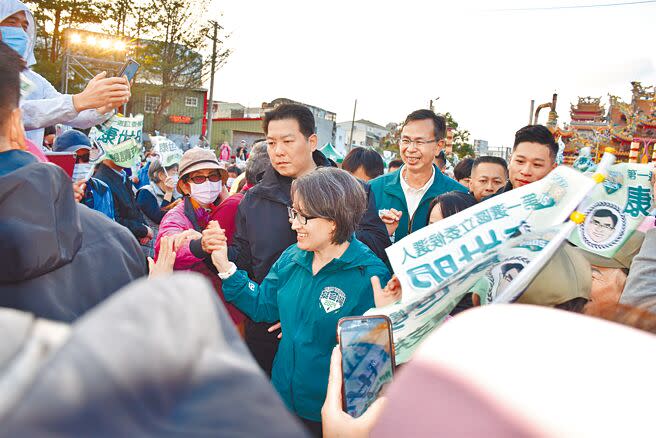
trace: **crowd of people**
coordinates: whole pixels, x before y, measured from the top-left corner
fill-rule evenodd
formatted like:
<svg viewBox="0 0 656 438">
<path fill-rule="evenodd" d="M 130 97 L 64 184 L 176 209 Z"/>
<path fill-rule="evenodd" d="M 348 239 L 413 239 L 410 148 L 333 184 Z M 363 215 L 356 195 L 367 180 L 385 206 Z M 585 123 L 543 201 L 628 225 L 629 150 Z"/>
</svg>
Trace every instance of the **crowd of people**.
<svg viewBox="0 0 656 438">
<path fill-rule="evenodd" d="M 90 167 L 92 144 L 83 130 L 108 120 L 131 96 L 127 79 L 97 75 L 79 95 L 60 94 L 32 69 L 35 26 L 30 10 L 18 0 L 2 0 L 0 10 L 0 253 L 4 267 L 0 273 L 0 435 L 223 436 L 517 436 L 645 435 L 651 428 L 646 397 L 656 385 L 648 375 L 655 364 L 656 290 L 654 226 L 637 233 L 628 247 L 608 265 L 585 257 L 567 242 L 518 300 L 519 304 L 479 307 L 481 298 L 474 289 L 454 306 L 450 319 L 434 332 L 386 391 L 359 419 L 343 411 L 341 358 L 336 339 L 337 320 L 398 302 L 404 294 L 385 249 L 411 234 L 496 196 L 544 179 L 557 165 L 558 146 L 547 127 L 533 124 L 516 131 L 510 160 L 491 156 L 465 157 L 447 175 L 446 118 L 424 108 L 408 114 L 400 130 L 399 159 L 386 164 L 375 150 L 355 146 L 339 166 L 319 151 L 313 112 L 301 105 L 283 104 L 263 116 L 264 138 L 249 149 L 242 143 L 234 153 L 226 142 L 215 151 L 205 144 L 185 147 L 180 159 L 170 162 L 153 150 L 146 152 L 139 170 L 127 168 L 109 156 Z M 75 154 L 74 181 L 61 168 L 46 162 L 42 148 Z M 530 333 L 534 341 L 525 353 L 517 342 L 518 330 Z M 58 134 L 49 129 L 58 123 L 75 128 Z"/>
</svg>

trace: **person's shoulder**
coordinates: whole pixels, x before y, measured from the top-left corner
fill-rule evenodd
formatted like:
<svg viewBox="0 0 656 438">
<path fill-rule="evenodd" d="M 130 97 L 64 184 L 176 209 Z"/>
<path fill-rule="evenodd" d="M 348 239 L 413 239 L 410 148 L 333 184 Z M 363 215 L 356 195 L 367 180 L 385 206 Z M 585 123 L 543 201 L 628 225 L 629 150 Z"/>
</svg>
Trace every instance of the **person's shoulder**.
<svg viewBox="0 0 656 438">
<path fill-rule="evenodd" d="M 469 191 L 466 187 L 447 175 L 440 173 L 441 177 L 439 179 L 435 178 L 434 184 L 439 184 L 443 187 L 447 189 L 446 191 L 458 191 L 467 192 Z"/>
<path fill-rule="evenodd" d="M 371 188 L 375 191 L 380 189 L 386 185 L 393 182 L 395 178 L 397 170 L 393 172 L 384 174 L 379 176 L 372 180 L 368 183 Z"/>
</svg>

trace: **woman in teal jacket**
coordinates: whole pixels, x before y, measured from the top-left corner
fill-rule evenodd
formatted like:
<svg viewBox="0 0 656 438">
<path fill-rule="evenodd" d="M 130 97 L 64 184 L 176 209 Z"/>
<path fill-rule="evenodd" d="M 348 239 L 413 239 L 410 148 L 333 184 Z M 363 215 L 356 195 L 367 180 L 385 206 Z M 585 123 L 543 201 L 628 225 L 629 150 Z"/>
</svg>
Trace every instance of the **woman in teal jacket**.
<svg viewBox="0 0 656 438">
<path fill-rule="evenodd" d="M 237 271 L 236 266 L 228 261 L 225 245 L 212 253 L 212 259 L 223 281 L 223 295 L 256 322 L 280 322 L 283 334 L 273 365 L 272 382 L 291 411 L 297 414 L 313 432 L 320 433 L 321 408 L 325 398 L 332 349 L 336 344 L 336 326 L 339 319 L 346 316 L 361 315 L 375 304 L 370 278 L 377 275 L 385 284 L 391 275 L 384 264 L 369 248 L 354 237 L 357 225 L 366 208 L 366 195 L 358 181 L 346 172 L 335 168 L 319 168 L 293 182 L 292 189 L 293 207 L 289 208 L 291 227 L 297 234 L 297 242 L 284 251 L 260 285 L 250 281 L 245 271 Z"/>
</svg>

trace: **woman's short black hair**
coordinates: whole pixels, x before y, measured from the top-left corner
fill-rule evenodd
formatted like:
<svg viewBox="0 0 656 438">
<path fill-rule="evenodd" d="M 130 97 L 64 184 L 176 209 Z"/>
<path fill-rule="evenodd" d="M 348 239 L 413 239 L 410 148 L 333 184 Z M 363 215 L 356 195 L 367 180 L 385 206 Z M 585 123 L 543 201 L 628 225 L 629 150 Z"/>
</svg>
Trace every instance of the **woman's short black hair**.
<svg viewBox="0 0 656 438">
<path fill-rule="evenodd" d="M 466 157 L 457 164 L 454 169 L 454 176 L 457 182 L 466 178 L 470 178 L 474 161 L 474 159 L 470 157 Z"/>
<path fill-rule="evenodd" d="M 378 177 L 384 173 L 384 163 L 382 157 L 374 150 L 362 147 L 355 147 L 347 154 L 342 163 L 342 168 L 352 174 L 362 167 L 366 175 L 371 179 Z"/>
<path fill-rule="evenodd" d="M 429 222 L 430 215 L 434 207 L 439 204 L 443 218 L 445 218 L 460 212 L 468 208 L 473 206 L 477 203 L 474 197 L 468 193 L 457 191 L 453 191 L 451 192 L 445 193 L 434 198 L 430 203 L 428 212 L 427 223 Z"/>
</svg>

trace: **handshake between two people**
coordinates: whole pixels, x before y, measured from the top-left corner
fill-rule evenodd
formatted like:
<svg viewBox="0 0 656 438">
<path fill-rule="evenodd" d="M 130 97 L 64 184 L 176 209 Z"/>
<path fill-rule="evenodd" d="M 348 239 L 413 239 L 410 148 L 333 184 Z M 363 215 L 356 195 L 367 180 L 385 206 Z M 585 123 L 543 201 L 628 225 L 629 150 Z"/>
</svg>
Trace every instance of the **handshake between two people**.
<svg viewBox="0 0 656 438">
<path fill-rule="evenodd" d="M 177 234 L 161 237 L 157 261 L 149 257 L 148 259 L 149 267 L 149 277 L 161 276 L 169 274 L 173 272 L 177 251 L 190 241 L 200 239 L 201 247 L 206 253 L 211 255 L 212 261 L 219 272 L 225 272 L 229 270 L 230 266 L 227 253 L 227 238 L 224 231 L 220 226 L 217 221 L 210 221 L 206 229 L 201 232 L 196 231 L 192 229 L 186 230 Z"/>
</svg>

